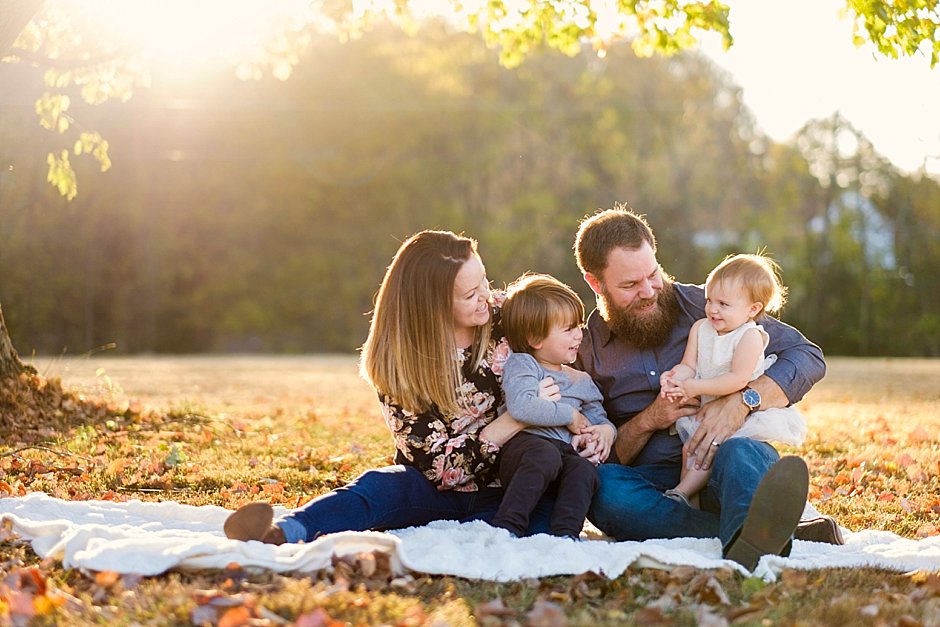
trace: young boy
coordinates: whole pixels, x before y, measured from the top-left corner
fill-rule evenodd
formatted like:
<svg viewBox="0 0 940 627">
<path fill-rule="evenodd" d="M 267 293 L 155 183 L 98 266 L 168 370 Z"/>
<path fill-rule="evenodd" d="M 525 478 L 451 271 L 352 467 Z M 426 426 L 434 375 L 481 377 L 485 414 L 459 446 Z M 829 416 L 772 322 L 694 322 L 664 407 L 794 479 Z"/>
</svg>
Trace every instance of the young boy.
<svg viewBox="0 0 940 627">
<path fill-rule="evenodd" d="M 550 486 L 557 485 L 557 495 L 550 521 L 550 534 L 576 538 L 580 535 L 590 503 L 599 483 L 595 464 L 605 461 L 617 434 L 601 403 L 601 393 L 588 375 L 565 365 L 575 360 L 582 337 L 584 305 L 569 287 L 548 275 L 526 274 L 509 285 L 501 314 L 502 329 L 513 352 L 505 363 L 502 381 L 507 410 L 516 419 L 529 426 L 504 445 L 499 456 L 499 475 L 506 492 L 492 524 L 521 537 L 527 529 L 531 513 L 542 495 Z M 550 376 L 560 389 L 561 399 L 553 402 L 538 398 L 539 381 Z"/>
</svg>

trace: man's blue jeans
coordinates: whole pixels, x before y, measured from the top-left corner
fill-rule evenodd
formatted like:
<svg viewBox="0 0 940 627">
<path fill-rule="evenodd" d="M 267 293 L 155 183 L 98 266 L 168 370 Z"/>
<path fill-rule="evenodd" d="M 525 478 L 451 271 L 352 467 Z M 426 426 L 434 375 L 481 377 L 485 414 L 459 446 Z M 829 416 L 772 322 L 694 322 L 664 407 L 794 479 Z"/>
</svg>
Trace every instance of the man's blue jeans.
<svg viewBox="0 0 940 627">
<path fill-rule="evenodd" d="M 475 492 L 441 491 L 418 470 L 411 466 L 397 465 L 367 471 L 349 484 L 314 499 L 277 522 L 283 531 L 288 542 L 311 541 L 321 535 L 341 531 L 385 530 L 424 525 L 434 520 L 454 520 L 463 522 L 477 519 L 489 522 L 497 512 L 504 492 L 502 488 L 482 488 Z M 543 495 L 531 517 L 528 533 L 547 533 L 553 500 Z"/>
<path fill-rule="evenodd" d="M 700 494 L 700 511 L 663 496 L 663 492 L 677 484 L 680 476 L 681 462 L 676 460 L 632 466 L 610 463 L 599 466 L 600 487 L 595 496 L 588 517 L 602 531 L 616 540 L 643 540 L 655 538 L 700 537 L 720 537 L 724 549 L 728 548 L 740 530 L 757 486 L 768 470 L 779 458 L 777 451 L 769 444 L 744 438 L 733 438 L 722 443 L 713 461 L 713 471 L 706 487 Z"/>
</svg>

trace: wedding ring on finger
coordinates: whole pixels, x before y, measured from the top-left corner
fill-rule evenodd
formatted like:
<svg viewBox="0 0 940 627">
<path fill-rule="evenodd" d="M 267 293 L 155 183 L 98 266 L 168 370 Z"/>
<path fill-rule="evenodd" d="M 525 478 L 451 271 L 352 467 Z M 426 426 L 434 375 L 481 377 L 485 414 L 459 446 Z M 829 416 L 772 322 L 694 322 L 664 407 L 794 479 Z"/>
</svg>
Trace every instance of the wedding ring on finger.
<svg viewBox="0 0 940 627">
<path fill-rule="evenodd" d="M 716 441 L 718 440 L 714 440 L 711 442 L 711 446 L 716 448 L 720 446 L 720 442 Z"/>
</svg>

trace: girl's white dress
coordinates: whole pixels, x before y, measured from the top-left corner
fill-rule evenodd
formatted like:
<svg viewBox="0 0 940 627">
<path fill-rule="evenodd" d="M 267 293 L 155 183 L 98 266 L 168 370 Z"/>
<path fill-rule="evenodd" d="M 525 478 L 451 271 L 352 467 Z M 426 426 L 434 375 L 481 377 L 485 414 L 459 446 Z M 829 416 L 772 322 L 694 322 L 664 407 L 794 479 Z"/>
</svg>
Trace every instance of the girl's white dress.
<svg viewBox="0 0 940 627">
<path fill-rule="evenodd" d="M 720 336 L 707 321 L 698 328 L 698 348 L 696 368 L 696 379 L 714 378 L 730 371 L 734 352 L 745 332 L 752 328 L 757 328 L 763 339 L 763 345 L 766 350 L 769 339 L 768 335 L 761 326 L 749 321 L 734 331 Z M 803 416 L 793 407 L 773 408 L 752 412 L 741 428 L 730 437 L 744 437 L 761 441 L 772 441 L 794 446 L 800 446 L 806 437 L 807 427 Z M 676 429 L 683 443 L 688 440 L 700 424 L 694 415 L 678 419 Z M 750 379 L 752 381 L 758 377 L 776 361 L 776 355 L 771 355 L 765 358 L 762 351 L 761 357 Z M 701 400 L 703 404 L 715 398 L 710 396 L 702 396 Z"/>
</svg>

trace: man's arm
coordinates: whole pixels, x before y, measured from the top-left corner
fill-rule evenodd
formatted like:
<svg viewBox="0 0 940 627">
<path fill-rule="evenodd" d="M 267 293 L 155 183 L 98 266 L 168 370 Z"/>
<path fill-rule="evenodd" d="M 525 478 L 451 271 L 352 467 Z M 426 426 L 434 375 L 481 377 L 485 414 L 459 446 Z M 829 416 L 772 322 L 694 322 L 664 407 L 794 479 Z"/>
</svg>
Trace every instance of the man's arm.
<svg viewBox="0 0 940 627">
<path fill-rule="evenodd" d="M 762 324 L 771 337 L 766 353 L 777 353 L 777 362 L 762 375 L 747 385 L 761 394 L 761 409 L 786 407 L 800 400 L 825 375 L 826 367 L 821 349 L 807 339 L 795 328 L 768 317 Z M 702 424 L 685 446 L 686 450 L 694 453 L 702 468 L 708 468 L 717 449 L 711 442 L 722 443 L 743 425 L 749 413 L 738 391 L 729 395 L 718 398 L 702 407 L 698 415 Z"/>
<path fill-rule="evenodd" d="M 653 402 L 646 408 L 621 425 L 618 429 L 614 448 L 618 461 L 622 464 L 630 464 L 642 450 L 654 432 L 671 427 L 681 416 L 694 415 L 699 408 L 696 402 L 683 403 L 671 402 L 658 395 Z"/>
<path fill-rule="evenodd" d="M 808 391 L 826 375 L 826 365 L 822 350 L 804 336 L 795 328 L 768 316 L 760 322 L 771 339 L 765 350 L 766 354 L 777 354 L 777 360 L 764 374 L 773 380 L 784 394 L 785 398 L 763 398 L 763 390 L 751 385 L 762 394 L 761 408 L 785 407 L 802 399 Z"/>
</svg>

